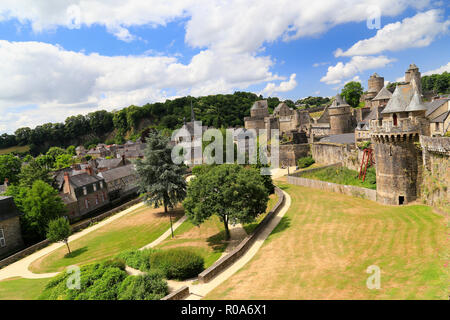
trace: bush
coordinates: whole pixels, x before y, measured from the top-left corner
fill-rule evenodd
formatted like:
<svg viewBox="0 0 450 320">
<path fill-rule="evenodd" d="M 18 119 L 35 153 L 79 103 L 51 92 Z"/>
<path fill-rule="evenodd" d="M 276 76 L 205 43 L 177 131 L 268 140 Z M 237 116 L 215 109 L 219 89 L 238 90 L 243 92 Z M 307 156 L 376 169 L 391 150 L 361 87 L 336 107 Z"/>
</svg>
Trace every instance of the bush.
<svg viewBox="0 0 450 320">
<path fill-rule="evenodd" d="M 125 279 L 120 286 L 118 296 L 118 300 L 159 300 L 169 293 L 167 283 L 164 279 L 164 275 L 160 271 L 152 271 L 147 274 L 136 276 L 130 276 Z"/>
<path fill-rule="evenodd" d="M 137 269 L 141 271 L 146 272 L 150 270 L 150 258 L 149 260 L 151 253 L 155 251 L 152 249 L 147 249 L 143 250 L 131 250 L 123 252 L 118 255 L 117 254 L 117 258 L 123 261 L 129 266 L 135 269 Z"/>
<path fill-rule="evenodd" d="M 298 159 L 297 163 L 299 168 L 306 168 L 310 166 L 315 163 L 315 160 L 310 156 L 306 157 L 303 157 L 299 159 Z"/>
<path fill-rule="evenodd" d="M 163 272 L 167 279 L 172 279 L 183 280 L 194 277 L 204 270 L 204 259 L 200 256 L 192 251 L 185 249 L 174 249 L 162 250 L 153 252 L 150 256 L 150 264 L 152 269 L 159 269 Z"/>
</svg>

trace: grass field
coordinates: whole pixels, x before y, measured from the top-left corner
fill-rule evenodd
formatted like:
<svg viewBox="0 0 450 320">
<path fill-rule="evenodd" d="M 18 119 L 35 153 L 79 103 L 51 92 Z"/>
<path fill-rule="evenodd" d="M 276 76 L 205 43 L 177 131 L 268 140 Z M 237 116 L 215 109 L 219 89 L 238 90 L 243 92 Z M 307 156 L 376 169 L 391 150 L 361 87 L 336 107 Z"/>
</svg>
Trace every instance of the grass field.
<svg viewBox="0 0 450 320">
<path fill-rule="evenodd" d="M 448 230 L 443 216 L 432 212 L 430 207 L 419 205 L 411 205 L 399 207 L 381 205 L 371 201 L 335 193 L 330 193 L 298 186 L 282 185 L 283 189 L 291 195 L 292 201 L 291 207 L 256 255 L 248 264 L 221 285 L 208 294 L 205 299 L 444 299 L 448 299 L 449 270 L 443 266 L 448 262 L 448 247 L 446 243 L 446 234 Z M 381 268 L 381 289 L 367 289 L 366 282 L 370 274 L 365 272 L 370 265 L 375 265 Z"/>
<path fill-rule="evenodd" d="M 340 184 L 347 185 L 352 185 L 356 186 L 363 187 L 375 190 L 376 188 L 376 176 L 375 169 L 372 167 L 367 170 L 366 176 L 364 182 L 358 178 L 358 172 L 354 170 L 351 170 L 345 167 L 328 167 L 315 171 L 303 173 L 300 177 L 319 180 Z"/>
<path fill-rule="evenodd" d="M 7 148 L 1 149 L 0 150 L 0 155 L 7 154 L 13 152 L 26 152 L 30 150 L 30 148 L 27 144 L 27 146 L 15 146 Z"/>
<path fill-rule="evenodd" d="M 75 264 L 81 265 L 103 260 L 113 256 L 122 251 L 130 249 L 137 249 L 155 240 L 167 230 L 170 226 L 169 217 L 165 216 L 162 208 L 156 209 L 146 207 L 142 207 L 133 212 L 126 215 L 70 243 L 72 254 L 67 256 L 67 248 L 64 246 L 41 258 L 33 262 L 30 267 L 30 270 L 36 273 L 41 273 L 61 271 L 66 267 Z M 176 219 L 182 216 L 183 212 L 179 209 L 176 213 Z"/>
<path fill-rule="evenodd" d="M 45 286 L 51 279 L 32 279 L 14 278 L 0 281 L 0 300 L 36 300 L 41 293 Z"/>
</svg>

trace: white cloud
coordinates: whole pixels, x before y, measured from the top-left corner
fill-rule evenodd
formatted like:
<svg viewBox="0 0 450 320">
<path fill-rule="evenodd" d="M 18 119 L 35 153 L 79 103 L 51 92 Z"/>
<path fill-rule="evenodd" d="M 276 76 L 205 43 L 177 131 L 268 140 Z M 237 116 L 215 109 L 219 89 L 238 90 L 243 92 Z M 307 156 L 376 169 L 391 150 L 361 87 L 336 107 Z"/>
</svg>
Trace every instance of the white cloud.
<svg viewBox="0 0 450 320">
<path fill-rule="evenodd" d="M 15 122 L 4 116 L 0 120 L 0 130 L 8 123 L 9 130 L 15 130 L 18 126 L 39 124 L 43 122 L 64 120 L 68 115 L 82 113 L 101 108 L 109 109 L 161 100 L 182 94 L 203 95 L 214 93 L 228 93 L 238 88 L 245 88 L 252 84 L 283 79 L 271 73 L 272 61 L 267 57 L 257 57 L 247 53 L 222 54 L 205 49 L 193 57 L 189 64 L 181 64 L 176 57 L 154 56 L 117 56 L 113 57 L 69 51 L 54 45 L 38 42 L 12 42 L 0 40 L 0 60 L 3 64 L 0 73 L 0 114 L 13 116 L 12 110 L 16 106 L 35 104 L 39 109 L 26 111 L 27 116 L 17 117 Z"/>
<path fill-rule="evenodd" d="M 297 86 L 296 75 L 294 72 L 290 77 L 288 81 L 284 81 L 279 83 L 278 87 L 275 83 L 272 82 L 268 83 L 264 89 L 263 88 L 262 93 L 269 96 L 276 92 L 286 92 L 292 90 Z"/>
<path fill-rule="evenodd" d="M 396 60 L 389 58 L 385 56 L 353 56 L 350 61 L 344 64 L 343 62 L 339 62 L 334 66 L 328 67 L 328 71 L 326 75 L 319 80 L 327 84 L 337 84 L 341 83 L 345 79 L 349 79 L 353 77 L 359 73 L 365 70 L 380 68 L 385 67 L 389 63 Z M 359 78 L 353 78 L 358 80 Z"/>
<path fill-rule="evenodd" d="M 450 72 L 450 62 L 447 63 L 447 64 L 440 67 L 436 69 L 428 71 L 422 73 L 422 76 L 436 74 L 440 74 L 444 72 Z"/>
<path fill-rule="evenodd" d="M 450 24 L 450 20 L 443 19 L 443 11 L 435 9 L 420 13 L 410 18 L 405 18 L 404 20 L 389 24 L 378 30 L 375 36 L 371 38 L 359 41 L 345 52 L 341 49 L 337 49 L 335 53 L 335 57 L 343 56 L 366 55 L 377 54 L 387 50 L 392 51 L 397 51 L 409 48 L 428 46 L 436 37 L 448 31 Z"/>
</svg>

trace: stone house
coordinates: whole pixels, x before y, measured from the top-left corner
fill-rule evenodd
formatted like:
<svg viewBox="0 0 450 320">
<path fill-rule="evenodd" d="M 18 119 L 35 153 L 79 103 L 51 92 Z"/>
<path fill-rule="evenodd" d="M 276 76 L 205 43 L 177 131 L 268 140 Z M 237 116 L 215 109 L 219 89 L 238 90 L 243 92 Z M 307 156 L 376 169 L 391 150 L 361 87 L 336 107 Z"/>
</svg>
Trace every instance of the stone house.
<svg viewBox="0 0 450 320">
<path fill-rule="evenodd" d="M 21 214 L 17 208 L 12 197 L 0 196 L 0 258 L 4 257 L 22 249 L 24 245 L 21 233 L 20 222 L 20 216 Z"/>
<path fill-rule="evenodd" d="M 85 173 L 72 175 L 68 172 L 64 172 L 64 180 L 62 184 L 62 191 L 60 195 L 68 210 L 67 216 L 72 221 L 78 220 L 85 215 L 97 210 L 110 204 L 106 183 L 103 178 L 96 176 L 90 166 Z"/>
<path fill-rule="evenodd" d="M 130 165 L 121 166 L 113 169 L 98 173 L 98 177 L 104 180 L 106 184 L 110 201 L 119 200 L 138 192 L 137 179 L 137 174 L 135 168 L 133 164 L 128 164 Z"/>
</svg>

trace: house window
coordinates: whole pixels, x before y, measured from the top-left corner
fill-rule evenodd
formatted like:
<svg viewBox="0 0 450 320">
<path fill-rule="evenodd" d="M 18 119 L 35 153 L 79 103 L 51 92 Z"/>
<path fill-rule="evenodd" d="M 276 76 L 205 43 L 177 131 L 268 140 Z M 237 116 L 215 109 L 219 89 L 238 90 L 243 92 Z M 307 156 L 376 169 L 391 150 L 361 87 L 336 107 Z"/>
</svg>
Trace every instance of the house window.
<svg viewBox="0 0 450 320">
<path fill-rule="evenodd" d="M 100 188 L 103 189 L 103 182 L 101 180 L 100 184 Z"/>
<path fill-rule="evenodd" d="M 397 126 L 398 122 L 397 120 L 397 116 L 395 113 L 393 116 L 393 125 L 396 126 Z"/>
<path fill-rule="evenodd" d="M 96 205 L 100 204 L 99 203 L 98 198 L 98 194 L 96 197 Z"/>
<path fill-rule="evenodd" d="M 97 191 L 97 185 L 95 184 L 93 184 L 93 190 L 96 191 Z"/>
<path fill-rule="evenodd" d="M 103 193 L 99 194 L 101 195 L 101 201 L 102 203 L 106 200 L 104 200 L 104 196 Z"/>
<path fill-rule="evenodd" d="M 86 195 L 87 195 L 87 187 L 83 187 L 83 194 Z"/>
<path fill-rule="evenodd" d="M 4 233 L 3 229 L 0 229 L 0 247 L 5 247 L 6 245 L 5 236 L 4 238 Z"/>
<path fill-rule="evenodd" d="M 439 130 L 439 123 L 435 123 L 435 129 L 436 131 Z"/>
<path fill-rule="evenodd" d="M 89 207 L 89 203 L 88 199 L 85 199 L 85 206 L 87 210 Z"/>
</svg>

